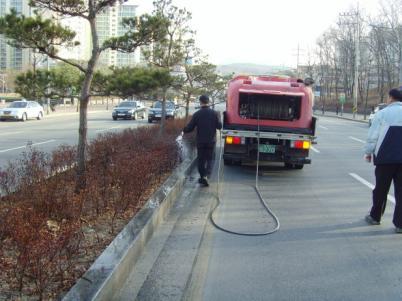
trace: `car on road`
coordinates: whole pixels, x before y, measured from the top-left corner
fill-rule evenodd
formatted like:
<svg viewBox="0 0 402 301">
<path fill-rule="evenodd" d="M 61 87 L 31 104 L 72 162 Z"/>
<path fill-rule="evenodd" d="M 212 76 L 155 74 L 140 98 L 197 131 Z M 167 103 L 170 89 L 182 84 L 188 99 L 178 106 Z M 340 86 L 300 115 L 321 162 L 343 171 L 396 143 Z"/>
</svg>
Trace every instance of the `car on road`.
<svg viewBox="0 0 402 301">
<path fill-rule="evenodd" d="M 370 114 L 368 119 L 368 123 L 370 127 L 372 123 L 372 121 L 373 119 L 375 114 L 379 111 L 385 108 L 388 105 L 385 103 L 382 103 L 378 104 Z"/>
<path fill-rule="evenodd" d="M 115 107 L 114 108 L 112 112 L 112 116 L 113 120 L 122 119 L 132 119 L 137 120 L 140 118 L 145 119 L 147 115 L 147 109 L 144 104 L 140 101 L 123 101 Z"/>
<path fill-rule="evenodd" d="M 39 120 L 43 118 L 44 114 L 44 109 L 39 103 L 35 101 L 22 100 L 20 101 L 15 101 L 11 103 L 8 107 L 0 110 L 0 121 L 9 120 L 16 120 L 25 121 L 32 118 L 35 118 Z"/>
<path fill-rule="evenodd" d="M 148 114 L 148 122 L 151 123 L 155 120 L 161 120 L 162 112 L 162 101 L 158 101 L 154 102 L 153 107 L 149 109 Z M 173 101 L 166 101 L 166 119 L 174 119 L 177 117 L 178 111 L 176 106 Z"/>
</svg>

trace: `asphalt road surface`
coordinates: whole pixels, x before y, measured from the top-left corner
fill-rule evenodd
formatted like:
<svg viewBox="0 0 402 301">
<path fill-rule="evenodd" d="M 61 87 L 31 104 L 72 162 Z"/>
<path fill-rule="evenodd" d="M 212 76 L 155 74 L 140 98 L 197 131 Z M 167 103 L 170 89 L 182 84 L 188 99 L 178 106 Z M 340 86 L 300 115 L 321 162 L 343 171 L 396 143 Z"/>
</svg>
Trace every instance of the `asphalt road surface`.
<svg viewBox="0 0 402 301">
<path fill-rule="evenodd" d="M 64 114 L 56 114 L 47 116 L 42 120 L 29 120 L 25 122 L 12 121 L 0 122 L 0 167 L 6 165 L 8 161 L 18 159 L 23 151 L 27 150 L 27 144 L 31 144 L 34 147 L 45 152 L 49 152 L 63 144 L 76 145 L 78 142 L 78 130 L 79 118 L 77 113 L 66 113 Z M 102 111 L 90 111 L 88 115 L 88 140 L 95 138 L 99 134 L 114 131 L 120 131 L 126 128 L 133 128 L 138 126 L 147 124 L 147 120 L 121 120 L 113 121 L 111 115 L 111 111 L 100 110 Z"/>
<path fill-rule="evenodd" d="M 402 235 L 395 234 L 391 220 L 394 207 L 393 189 L 390 193 L 388 205 L 381 226 L 368 226 L 363 219 L 371 205 L 371 186 L 374 181 L 373 166 L 363 160 L 363 147 L 368 128 L 367 124 L 333 118 L 321 117 L 318 123 L 318 143 L 311 152 L 312 164 L 305 166 L 303 170 L 286 170 L 279 166 L 265 166 L 260 175 L 260 191 L 280 220 L 282 228 L 270 236 L 250 237 L 231 235 L 215 229 L 208 219 L 208 214 L 215 202 L 217 173 L 216 168 L 209 188 L 198 188 L 196 171 L 185 185 L 185 190 L 166 220 L 152 238 L 121 291 L 117 292 L 115 300 L 262 300 L 306 300 L 377 300 L 402 301 Z M 255 180 L 254 167 L 225 166 L 222 183 L 223 205 L 217 210 L 216 219 L 219 224 L 236 231 L 267 231 L 275 226 L 271 217 L 264 212 L 252 187 Z"/>
</svg>

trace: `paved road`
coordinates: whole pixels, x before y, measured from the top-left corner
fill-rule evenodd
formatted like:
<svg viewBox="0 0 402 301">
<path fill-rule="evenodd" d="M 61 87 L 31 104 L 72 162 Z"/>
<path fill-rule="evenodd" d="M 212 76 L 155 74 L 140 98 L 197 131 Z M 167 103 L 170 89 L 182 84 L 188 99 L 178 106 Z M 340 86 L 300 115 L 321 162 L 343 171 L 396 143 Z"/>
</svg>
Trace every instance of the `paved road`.
<svg viewBox="0 0 402 301">
<path fill-rule="evenodd" d="M 26 150 L 27 143 L 32 143 L 33 146 L 44 151 L 49 152 L 62 144 L 76 145 L 78 141 L 78 124 L 79 118 L 77 113 L 65 113 L 63 114 L 54 114 L 46 117 L 42 120 L 29 120 L 26 122 L 18 122 L 12 121 L 4 122 L 0 122 L 0 166 L 4 166 L 9 160 L 17 159 L 24 150 Z M 147 124 L 147 120 L 141 120 L 137 121 L 129 120 L 121 120 L 113 121 L 111 117 L 111 111 L 101 110 L 89 111 L 88 120 L 88 136 L 91 140 L 99 134 L 111 131 L 118 131 L 125 128 L 134 127 Z"/>
<path fill-rule="evenodd" d="M 402 236 L 394 233 L 391 217 L 393 210 L 393 197 L 391 193 L 382 226 L 368 226 L 363 219 L 370 206 L 371 191 L 370 186 L 374 181 L 373 166 L 363 161 L 362 147 L 367 133 L 367 124 L 333 118 L 321 117 L 318 124 L 318 142 L 311 154 L 313 163 L 302 170 L 285 170 L 277 166 L 265 167 L 260 178 L 261 193 L 281 220 L 281 229 L 273 235 L 262 237 L 245 237 L 226 234 L 215 229 L 208 220 L 208 213 L 215 200 L 216 187 L 213 183 L 209 189 L 199 188 L 195 181 L 196 173 L 188 181 L 183 195 L 165 222 L 155 234 L 121 291 L 116 293 L 116 300 L 275 300 L 335 300 L 402 300 Z M 253 168 L 247 167 L 226 166 L 224 174 L 224 202 L 217 214 L 217 221 L 222 225 L 238 231 L 264 231 L 274 226 L 272 219 L 264 213 L 252 188 L 255 176 Z M 212 181 L 216 181 L 216 171 Z"/>
</svg>

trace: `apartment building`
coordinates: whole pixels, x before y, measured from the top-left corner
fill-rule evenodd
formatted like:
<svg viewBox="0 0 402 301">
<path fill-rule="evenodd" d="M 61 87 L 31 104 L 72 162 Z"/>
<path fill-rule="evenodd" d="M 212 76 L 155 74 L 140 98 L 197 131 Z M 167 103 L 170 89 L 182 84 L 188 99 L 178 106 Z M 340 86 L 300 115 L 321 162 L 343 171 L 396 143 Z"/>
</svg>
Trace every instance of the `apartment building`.
<svg viewBox="0 0 402 301">
<path fill-rule="evenodd" d="M 124 3 L 124 4 L 117 3 L 114 5 L 104 10 L 102 14 L 99 15 L 96 21 L 96 25 L 98 30 L 99 40 L 101 44 L 106 40 L 112 37 L 122 36 L 126 31 L 122 24 L 123 18 L 132 18 L 137 16 L 138 5 L 128 4 Z M 105 51 L 101 56 L 99 62 L 99 66 L 114 66 L 119 67 L 128 66 L 132 66 L 140 62 L 140 52 L 138 48 L 134 53 L 126 53 L 110 50 Z"/>
<path fill-rule="evenodd" d="M 6 42 L 4 36 L 0 35 L 0 71 L 9 69 L 14 70 L 27 70 L 30 66 L 30 61 L 31 51 L 26 49 L 19 49 L 9 46 Z M 29 16 L 31 14 L 31 10 L 28 4 L 30 0 L 0 0 L 0 16 L 3 16 L 10 12 L 11 9 L 15 9 L 19 13 Z"/>
<path fill-rule="evenodd" d="M 115 5 L 107 8 L 97 17 L 96 24 L 98 31 L 100 44 L 110 38 L 124 34 L 125 29 L 122 25 L 123 18 L 136 17 L 138 5 L 117 2 Z M 77 17 L 63 17 L 58 20 L 62 25 L 67 27 L 76 32 L 75 40 L 80 43 L 79 46 L 59 48 L 59 55 L 64 58 L 80 61 L 87 61 L 90 57 L 92 46 L 91 36 L 89 24 L 87 20 Z M 29 50 L 16 49 L 7 45 L 5 38 L 0 35 L 0 70 L 25 70 L 31 67 L 32 62 L 38 55 Z M 101 54 L 99 61 L 99 67 L 108 67 L 112 66 L 121 67 L 134 65 L 140 61 L 140 50 L 133 53 L 125 53 L 108 50 Z M 29 16 L 31 15 L 31 9 L 28 4 L 30 0 L 0 0 L 0 16 L 4 16 L 13 8 L 19 13 Z M 46 66 L 45 58 L 38 62 L 41 67 Z M 50 65 L 54 65 L 54 61 L 50 59 Z"/>
</svg>

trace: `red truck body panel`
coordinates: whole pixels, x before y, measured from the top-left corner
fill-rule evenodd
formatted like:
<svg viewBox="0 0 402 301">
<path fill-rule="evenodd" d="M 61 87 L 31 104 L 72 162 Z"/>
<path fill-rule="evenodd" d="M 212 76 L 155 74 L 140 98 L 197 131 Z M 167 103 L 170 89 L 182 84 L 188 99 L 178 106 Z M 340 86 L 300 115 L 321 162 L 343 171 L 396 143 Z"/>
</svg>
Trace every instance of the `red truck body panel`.
<svg viewBox="0 0 402 301">
<path fill-rule="evenodd" d="M 293 130 L 310 130 L 312 127 L 312 100 L 309 96 L 308 89 L 303 83 L 294 78 L 275 76 L 238 76 L 230 81 L 228 87 L 225 122 L 228 127 L 232 125 L 239 126 L 256 126 L 274 128 L 289 129 L 289 133 Z M 268 112 L 265 117 L 260 118 L 260 112 L 264 112 L 264 103 L 266 103 L 269 111 L 274 106 L 278 106 L 275 112 Z M 297 113 L 290 115 L 290 113 L 297 105 Z M 271 118 L 272 113 L 283 117 L 281 118 Z M 255 98 L 251 102 L 247 100 L 250 96 Z M 274 102 L 267 103 L 270 99 Z M 253 113 L 249 113 L 253 107 Z M 242 110 L 248 113 L 241 113 Z"/>
</svg>

